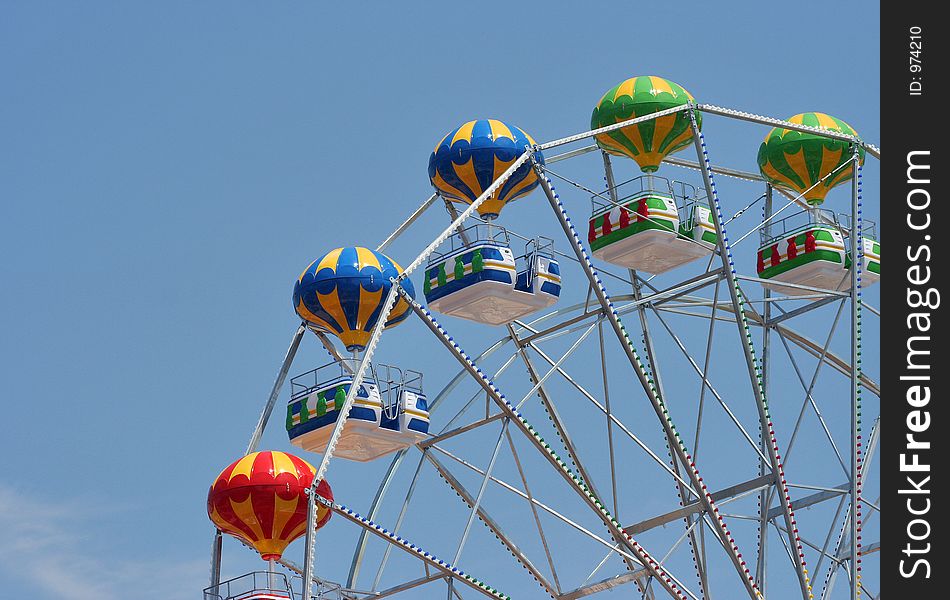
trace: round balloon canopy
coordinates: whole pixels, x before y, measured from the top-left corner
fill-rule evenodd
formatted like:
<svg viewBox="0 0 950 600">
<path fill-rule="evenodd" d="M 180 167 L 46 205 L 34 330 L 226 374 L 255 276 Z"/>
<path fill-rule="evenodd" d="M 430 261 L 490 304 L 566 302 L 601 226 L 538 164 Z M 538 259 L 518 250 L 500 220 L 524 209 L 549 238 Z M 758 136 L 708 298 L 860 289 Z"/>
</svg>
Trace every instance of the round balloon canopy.
<svg viewBox="0 0 950 600">
<path fill-rule="evenodd" d="M 377 323 L 392 285 L 390 279 L 398 277 L 403 271 L 402 267 L 384 254 L 362 247 L 336 248 L 312 262 L 300 276 L 294 286 L 293 302 L 296 313 L 310 325 L 339 337 L 349 351 L 361 351 L 368 342 L 373 328 Z M 389 328 L 405 320 L 409 313 L 409 303 L 400 296 L 384 325 Z M 406 279 L 400 283 L 411 297 L 415 297 L 412 282 Z"/>
<path fill-rule="evenodd" d="M 852 178 L 852 168 L 846 165 L 852 158 L 852 142 L 824 137 L 819 135 L 776 127 L 769 132 L 759 149 L 757 161 L 762 175 L 773 185 L 794 191 L 802 195 L 810 205 L 820 205 L 832 188 Z M 841 119 L 822 113 L 811 112 L 795 115 L 787 120 L 791 123 L 813 127 L 857 137 L 855 130 Z M 859 160 L 862 165 L 865 158 L 865 149 L 859 145 Z"/>
<path fill-rule="evenodd" d="M 686 111 L 679 111 L 595 136 L 596 144 L 606 152 L 634 159 L 645 173 L 655 172 L 665 157 L 689 145 L 692 141 L 690 118 Z M 638 76 L 626 80 L 608 91 L 593 110 L 590 128 L 597 129 L 635 118 L 684 105 L 694 100 L 690 93 L 674 82 L 655 76 Z M 698 126 L 702 124 L 701 113 L 694 111 Z"/>
<path fill-rule="evenodd" d="M 256 549 L 264 560 L 277 560 L 290 543 L 305 533 L 307 516 L 307 497 L 305 493 L 312 483 L 315 475 L 314 467 L 298 457 L 278 451 L 264 451 L 249 454 L 231 464 L 220 473 L 208 493 L 207 508 L 209 517 L 218 529 L 239 539 Z M 326 506 L 318 503 L 317 528 L 323 527 L 332 514 Z M 322 481 L 317 488 L 317 494 L 327 500 L 333 501 L 332 491 L 326 481 Z"/>
<path fill-rule="evenodd" d="M 430 182 L 443 197 L 453 201 L 471 205 L 525 151 L 525 147 L 535 145 L 533 138 L 518 127 L 493 119 L 470 121 L 451 131 L 438 143 L 430 157 L 428 171 Z M 538 186 L 539 182 L 537 175 L 529 161 L 523 164 L 492 194 L 477 209 L 480 216 L 486 219 L 495 219 L 506 204 L 528 194 Z M 544 157 L 539 151 L 534 155 L 539 164 L 544 164 Z"/>
</svg>

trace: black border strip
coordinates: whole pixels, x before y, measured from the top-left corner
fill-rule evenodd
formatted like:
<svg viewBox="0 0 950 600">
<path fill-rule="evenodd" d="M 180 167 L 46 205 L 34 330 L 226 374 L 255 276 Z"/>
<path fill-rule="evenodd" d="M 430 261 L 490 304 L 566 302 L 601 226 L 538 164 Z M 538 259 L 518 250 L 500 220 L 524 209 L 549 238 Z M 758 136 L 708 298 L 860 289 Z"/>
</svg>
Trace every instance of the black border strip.
<svg viewBox="0 0 950 600">
<path fill-rule="evenodd" d="M 938 488 L 947 484 L 940 461 L 942 453 L 939 434 L 946 425 L 942 409 L 945 365 L 941 351 L 942 302 L 947 274 L 949 231 L 940 215 L 946 170 L 940 167 L 944 143 L 943 79 L 947 68 L 946 27 L 937 14 L 940 3 L 888 1 L 882 4 L 881 24 L 882 154 L 882 214 L 888 266 L 882 281 L 882 390 L 881 469 L 883 516 L 882 522 L 881 597 L 928 598 L 946 597 L 943 575 L 950 565 L 942 564 L 942 550 L 945 545 L 943 505 Z"/>
</svg>

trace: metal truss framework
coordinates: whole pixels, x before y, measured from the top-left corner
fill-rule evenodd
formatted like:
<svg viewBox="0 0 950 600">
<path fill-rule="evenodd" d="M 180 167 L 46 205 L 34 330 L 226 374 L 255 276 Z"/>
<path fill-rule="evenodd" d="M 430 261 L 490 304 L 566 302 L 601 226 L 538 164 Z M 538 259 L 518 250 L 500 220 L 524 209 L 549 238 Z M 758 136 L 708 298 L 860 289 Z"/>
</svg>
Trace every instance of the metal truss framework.
<svg viewBox="0 0 950 600">
<path fill-rule="evenodd" d="M 780 539 L 804 600 L 814 597 L 804 548 L 816 552 L 815 575 L 827 563 L 821 597 L 830 595 L 839 571 L 847 574 L 852 600 L 867 592 L 861 580 L 861 556 L 878 550 L 879 542 L 861 544 L 862 506 L 880 508 L 862 497 L 862 483 L 877 446 L 879 422 L 861 447 L 861 391 L 880 396 L 878 385 L 861 370 L 862 245 L 856 242 L 848 292 L 807 288 L 814 302 L 788 309 L 783 306 L 794 299 L 777 296 L 766 286 L 760 310 L 746 295 L 741 284 L 759 279 L 742 275 L 736 268 L 731 249 L 755 230 L 730 241 L 726 226 L 754 203 L 727 220 L 718 199 L 715 176 L 720 175 L 764 185 L 764 221 L 759 227 L 769 231 L 774 191 L 787 195 L 790 204 L 802 204 L 802 199 L 771 187 L 759 175 L 713 165 L 694 111 L 850 141 L 854 147 L 851 215 L 855 239 L 862 239 L 862 193 L 858 146 L 879 159 L 880 149 L 849 136 L 711 105 L 691 104 L 530 147 L 474 202 L 460 214 L 412 261 L 392 286 L 358 367 L 312 485 L 303 568 L 282 560 L 283 565 L 300 575 L 310 596 L 314 581 L 314 526 L 318 501 L 361 529 L 343 597 L 355 599 L 387 597 L 437 581 L 445 581 L 449 598 L 461 596 L 455 584 L 489 597 L 507 596 L 457 568 L 475 519 L 481 520 L 546 593 L 555 598 L 572 600 L 633 582 L 644 599 L 661 593 L 680 599 L 712 598 L 717 594 L 708 572 L 708 556 L 718 548 L 733 566 L 735 579 L 751 599 L 766 597 L 770 568 L 768 539 Z M 597 271 L 549 177 L 549 165 L 597 150 L 593 144 L 548 158 L 546 168 L 535 160 L 535 154 L 681 110 L 690 115 L 697 161 L 667 157 L 666 163 L 700 172 L 720 243 L 705 272 L 661 290 L 632 270 L 626 277 Z M 519 168 L 530 161 L 571 250 L 566 256 L 580 266 L 589 286 L 586 303 L 559 308 L 528 322 L 509 323 L 506 335 L 473 359 L 424 306 L 405 294 L 400 285 Z M 466 381 L 476 381 L 478 391 L 439 432 L 417 445 L 421 455 L 392 532 L 376 523 L 391 484 L 411 451 L 399 451 L 393 458 L 365 518 L 340 504 L 327 503 L 314 492 L 325 476 L 354 398 L 379 342 L 383 325 L 400 294 L 461 369 L 429 405 L 434 412 Z M 466 504 L 470 513 L 452 564 L 437 558 L 398 535 L 424 465 L 429 465 Z M 618 480 L 624 476 L 615 463 L 615 443 L 627 439 L 673 481 L 678 507 L 624 526 L 618 519 Z M 760 474 L 752 479 L 708 485 L 699 472 L 703 407 L 708 395 L 728 416 Z M 644 394 L 622 400 L 650 403 L 666 438 L 666 453 L 654 449 L 612 411 L 605 351 L 605 330 L 613 333 Z M 548 386 L 555 379 L 570 386 L 604 416 L 609 450 L 610 482 L 596 484 L 582 457 L 584 441 L 572 437 Z M 737 326 L 760 431 L 751 434 L 735 414 L 748 408 L 718 391 L 709 365 L 718 322 Z M 788 480 L 785 471 L 806 411 L 817 419 L 847 479 L 840 486 L 823 488 Z M 661 370 L 665 359 L 655 349 L 656 336 L 666 334 L 699 378 L 699 408 L 694 439 L 682 438 L 667 407 Z M 531 445 L 606 529 L 606 537 L 537 498 L 514 440 Z M 582 585 L 564 590 L 541 515 L 604 547 L 607 554 Z M 845 456 L 838 447 L 812 393 L 824 365 L 851 381 L 851 435 Z M 532 560 L 482 502 L 490 484 L 527 503 L 544 554 Z M 789 430 L 777 432 L 767 403 L 771 372 L 777 367 L 776 340 L 800 382 L 804 398 L 797 420 Z M 603 390 L 591 391 L 571 376 L 565 362 L 596 330 L 601 356 Z M 443 442 L 497 425 L 501 425 L 488 465 L 482 468 L 446 449 Z M 248 454 L 256 450 L 308 324 L 299 324 L 247 447 Z M 800 533 L 794 511 L 837 499 L 836 513 L 820 544 Z M 419 559 L 425 575 L 379 590 L 386 563 L 394 547 Z M 826 339 L 818 343 L 790 326 L 794 319 L 838 301 L 838 311 Z M 705 355 L 693 357 L 668 319 L 687 316 L 708 320 Z M 494 382 L 516 361 L 526 368 L 532 390 L 518 402 L 510 401 Z M 681 519 L 684 529 L 662 559 L 648 551 L 636 538 Z M 388 542 L 370 591 L 355 590 L 370 537 Z M 520 407 L 532 397 L 539 397 L 561 449 L 556 451 L 525 418 Z M 693 557 L 698 587 L 696 593 L 664 563 L 684 541 Z M 758 542 L 745 558 L 727 522 L 730 518 L 755 521 Z M 845 306 L 850 307 L 850 355 L 842 358 L 829 348 Z M 377 248 L 384 250 L 439 199 L 434 193 Z M 516 463 L 520 482 L 510 483 L 493 474 L 496 458 L 504 452 Z M 758 515 L 731 515 L 721 508 L 751 495 L 759 499 Z M 557 337 L 577 335 L 573 345 L 560 357 L 551 357 L 541 345 Z M 478 366 L 510 344 L 514 351 L 491 376 Z M 626 564 L 627 572 L 592 580 L 612 555 Z M 212 554 L 211 584 L 220 580 L 221 534 L 216 532 Z M 636 316 L 642 338 L 642 360 L 622 316 Z M 494 404 L 496 412 L 465 421 L 480 397 Z M 478 490 L 466 488 L 454 469 L 476 474 L 482 479 Z M 618 203 L 610 160 L 603 153 L 610 202 Z M 627 289 L 610 296 L 603 280 L 626 282 Z M 341 356 L 323 333 L 313 331 L 333 357 Z M 817 361 L 809 378 L 800 357 L 803 352 Z M 761 334 L 758 357 L 752 333 L 757 327 Z M 778 434 L 790 436 L 782 456 Z M 712 288 L 712 297 L 697 295 Z M 792 489 L 807 492 L 793 498 Z"/>
</svg>

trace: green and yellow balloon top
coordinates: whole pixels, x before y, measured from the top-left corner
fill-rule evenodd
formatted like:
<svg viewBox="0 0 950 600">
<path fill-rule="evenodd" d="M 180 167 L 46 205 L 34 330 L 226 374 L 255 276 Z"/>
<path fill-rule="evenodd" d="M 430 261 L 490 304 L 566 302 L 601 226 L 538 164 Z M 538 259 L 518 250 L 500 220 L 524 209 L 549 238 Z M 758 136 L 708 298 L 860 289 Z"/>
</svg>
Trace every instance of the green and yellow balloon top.
<svg viewBox="0 0 950 600">
<path fill-rule="evenodd" d="M 791 190 L 803 196 L 810 205 L 816 206 L 821 204 L 831 189 L 852 178 L 852 168 L 846 164 L 852 159 L 852 142 L 776 127 L 769 132 L 759 149 L 757 161 L 762 175 L 775 186 Z M 791 123 L 819 128 L 857 137 L 855 130 L 841 119 L 822 113 L 811 112 L 795 115 L 787 120 Z M 859 162 L 864 164 L 865 150 L 859 146 Z"/>
<path fill-rule="evenodd" d="M 609 153 L 634 159 L 645 173 L 655 172 L 665 157 L 689 145 L 693 141 L 689 115 L 685 110 L 674 113 L 594 136 L 599 147 Z M 692 95 L 678 84 L 657 76 L 638 76 L 626 80 L 608 91 L 594 109 L 591 119 L 591 128 L 596 129 L 686 104 L 694 100 Z M 701 127 L 701 113 L 694 111 L 698 123 Z"/>
</svg>

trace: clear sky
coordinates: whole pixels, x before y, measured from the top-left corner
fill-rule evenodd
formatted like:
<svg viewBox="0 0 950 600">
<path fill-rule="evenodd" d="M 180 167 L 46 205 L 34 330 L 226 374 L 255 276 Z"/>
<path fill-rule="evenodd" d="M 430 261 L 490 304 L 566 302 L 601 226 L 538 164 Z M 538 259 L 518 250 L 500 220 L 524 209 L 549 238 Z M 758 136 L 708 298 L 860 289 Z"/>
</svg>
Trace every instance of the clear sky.
<svg viewBox="0 0 950 600">
<path fill-rule="evenodd" d="M 338 245 L 376 245 L 430 193 L 425 166 L 432 148 L 445 132 L 471 118 L 497 117 L 516 123 L 540 141 L 586 130 L 591 108 L 607 89 L 631 75 L 657 74 L 681 83 L 697 100 L 780 117 L 815 109 L 842 117 L 873 143 L 879 143 L 878 9 L 876 3 L 646 3 L 448 3 L 181 2 L 4 0 L 0 5 L 0 388 L 3 466 L 0 485 L 0 595 L 69 600 L 132 598 L 155 600 L 194 598 L 206 583 L 211 529 L 205 513 L 205 494 L 215 474 L 242 453 L 296 322 L 290 302 L 293 280 L 312 259 Z M 416 322 L 382 350 L 382 358 L 424 371 L 433 390 L 441 387 L 455 369 Z M 720 128 L 712 159 L 752 171 L 764 128 Z M 380 473 L 339 462 L 329 474 L 341 501 L 365 511 Z M 356 531 L 338 520 L 321 548 L 322 575 L 342 581 Z M 554 221 L 538 193 L 512 210 L 510 224 L 523 233 L 554 230 Z M 448 222 L 440 211 L 392 248 L 393 257 L 405 264 Z M 445 320 L 468 335 L 473 353 L 501 335 Z M 497 586 L 517 597 L 534 597 L 541 590 L 519 578 L 504 578 Z M 326 358 L 309 337 L 293 371 L 302 372 Z M 227 545 L 228 575 L 256 565 L 237 545 Z M 264 438 L 268 447 L 291 450 L 277 417 Z M 877 164 L 867 170 L 871 218 L 878 215 Z M 492 540 L 481 547 L 510 564 L 510 557 Z M 462 558 L 484 569 L 492 563 L 474 551 Z M 457 502 L 434 477 L 441 502 Z M 579 215 L 588 209 L 584 194 L 573 197 Z M 785 372 L 778 384 L 798 386 L 794 373 Z M 757 195 L 728 203 L 733 212 Z M 579 437 L 599 435 L 579 424 Z M 410 361 L 405 349 L 424 345 Z"/>
</svg>

